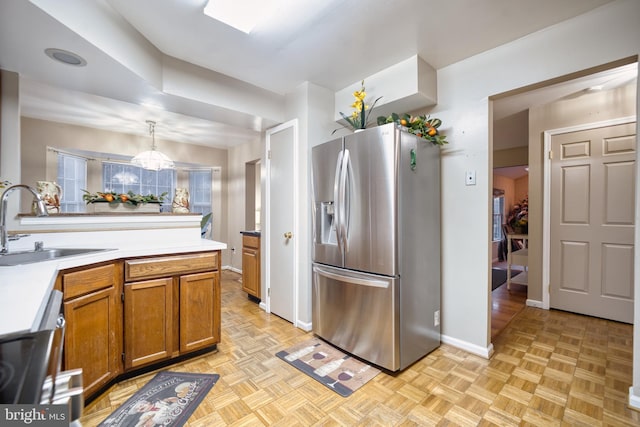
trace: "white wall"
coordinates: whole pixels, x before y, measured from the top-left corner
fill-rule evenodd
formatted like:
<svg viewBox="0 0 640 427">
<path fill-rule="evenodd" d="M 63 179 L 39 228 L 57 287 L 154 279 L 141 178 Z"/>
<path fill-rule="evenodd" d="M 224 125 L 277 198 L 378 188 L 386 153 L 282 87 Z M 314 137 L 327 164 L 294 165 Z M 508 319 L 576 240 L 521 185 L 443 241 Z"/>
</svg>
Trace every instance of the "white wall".
<svg viewBox="0 0 640 427">
<path fill-rule="evenodd" d="M 20 184 L 21 165 L 20 140 L 20 116 L 19 93 L 19 74 L 3 70 L 0 70 L 0 181 L 7 180 L 13 184 Z M 19 196 L 13 196 L 7 200 L 7 218 L 6 222 L 7 226 L 13 226 L 15 221 L 13 219 L 18 212 L 19 208 Z"/>
<path fill-rule="evenodd" d="M 620 0 L 581 16 L 439 70 L 438 75 L 438 105 L 429 112 L 443 120 L 443 131 L 450 143 L 442 152 L 443 271 L 442 316 L 443 340 L 480 354 L 491 352 L 489 322 L 490 317 L 489 264 L 491 259 L 490 232 L 491 153 L 490 130 L 491 117 L 488 97 L 497 94 L 634 55 L 640 53 L 640 2 L 633 0 Z M 477 185 L 469 187 L 464 185 L 464 174 L 469 169 L 477 172 Z M 640 367 L 640 361 L 636 355 L 636 368 Z M 635 382 L 640 384 L 640 373 Z"/>
<path fill-rule="evenodd" d="M 246 208 L 245 199 L 246 193 L 245 166 L 247 162 L 251 162 L 258 159 L 262 159 L 264 143 L 263 138 L 256 141 L 232 148 L 228 149 L 227 200 L 228 211 L 227 216 L 228 220 L 227 237 L 226 241 L 228 249 L 224 251 L 222 262 L 223 266 L 228 266 L 237 271 L 242 270 L 242 237 L 240 232 L 246 230 L 246 223 L 245 219 Z M 232 252 L 232 248 L 235 248 L 235 253 Z"/>
<path fill-rule="evenodd" d="M 637 298 L 640 298 L 640 276 L 637 272 L 640 272 L 640 257 L 637 249 L 634 254 L 634 274 L 634 323 L 633 346 L 633 373 L 632 386 L 630 389 L 629 403 L 635 409 L 640 410 L 640 303 Z M 637 170 L 638 166 L 636 160 L 636 189 L 635 202 L 636 206 L 635 211 L 635 235 L 634 244 L 635 248 L 640 247 L 640 175 Z M 637 116 L 640 116 L 640 84 L 636 85 L 636 106 Z M 636 124 L 636 131 L 638 134 L 638 125 L 639 121 L 637 119 Z M 636 135 L 637 143 L 640 139 Z"/>
<path fill-rule="evenodd" d="M 296 208 L 299 222 L 298 246 L 299 250 L 297 262 L 298 279 L 293 286 L 298 286 L 298 317 L 295 322 L 303 329 L 311 329 L 311 221 L 310 168 L 311 148 L 332 138 L 331 133 L 338 126 L 333 119 L 334 93 L 326 89 L 305 81 L 292 92 L 286 95 L 286 115 L 289 120 L 298 118 L 298 141 L 299 145 L 298 156 L 295 160 L 298 164 L 298 198 L 299 202 Z"/>
</svg>

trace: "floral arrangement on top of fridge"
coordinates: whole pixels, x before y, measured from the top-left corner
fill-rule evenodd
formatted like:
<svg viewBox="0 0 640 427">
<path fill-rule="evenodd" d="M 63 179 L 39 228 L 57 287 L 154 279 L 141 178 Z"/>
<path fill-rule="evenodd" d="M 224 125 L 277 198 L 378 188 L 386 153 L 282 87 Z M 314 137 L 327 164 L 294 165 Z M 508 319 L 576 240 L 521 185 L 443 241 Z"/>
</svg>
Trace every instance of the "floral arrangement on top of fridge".
<svg viewBox="0 0 640 427">
<path fill-rule="evenodd" d="M 443 145 L 448 143 L 445 135 L 441 134 L 438 129 L 443 122 L 439 119 L 424 115 L 412 116 L 406 113 L 399 115 L 397 113 L 393 113 L 387 117 L 383 116 L 379 116 L 377 119 L 377 124 L 381 125 L 389 123 L 395 123 L 406 128 L 407 131 L 436 145 Z"/>
</svg>

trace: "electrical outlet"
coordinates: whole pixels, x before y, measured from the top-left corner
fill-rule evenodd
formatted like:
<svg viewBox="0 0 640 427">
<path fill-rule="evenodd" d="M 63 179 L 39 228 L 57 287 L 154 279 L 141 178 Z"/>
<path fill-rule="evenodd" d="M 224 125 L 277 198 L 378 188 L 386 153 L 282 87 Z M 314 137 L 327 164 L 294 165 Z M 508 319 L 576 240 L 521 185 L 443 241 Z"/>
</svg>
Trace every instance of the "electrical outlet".
<svg viewBox="0 0 640 427">
<path fill-rule="evenodd" d="M 440 311 L 438 310 L 434 312 L 434 326 L 439 326 L 440 324 Z"/>
</svg>

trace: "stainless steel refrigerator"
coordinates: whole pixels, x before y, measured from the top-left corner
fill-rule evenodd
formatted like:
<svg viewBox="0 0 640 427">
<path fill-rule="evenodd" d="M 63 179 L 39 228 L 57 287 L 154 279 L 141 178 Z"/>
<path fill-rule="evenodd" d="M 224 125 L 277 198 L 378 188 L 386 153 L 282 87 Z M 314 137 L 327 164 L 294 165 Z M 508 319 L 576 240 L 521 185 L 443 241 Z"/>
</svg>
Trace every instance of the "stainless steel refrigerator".
<svg viewBox="0 0 640 427">
<path fill-rule="evenodd" d="M 390 371 L 402 370 L 438 347 L 440 343 L 440 148 L 403 130 L 392 123 L 362 131 L 317 146 L 312 149 L 312 184 L 313 252 L 312 311 L 313 333 L 352 354 Z"/>
</svg>

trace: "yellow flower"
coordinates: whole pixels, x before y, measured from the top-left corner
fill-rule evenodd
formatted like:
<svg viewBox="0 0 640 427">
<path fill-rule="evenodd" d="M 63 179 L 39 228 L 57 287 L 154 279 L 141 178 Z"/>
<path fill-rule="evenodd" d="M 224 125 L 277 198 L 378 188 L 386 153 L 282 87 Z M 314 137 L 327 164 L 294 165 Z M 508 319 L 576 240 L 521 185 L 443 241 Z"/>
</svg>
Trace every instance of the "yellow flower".
<svg viewBox="0 0 640 427">
<path fill-rule="evenodd" d="M 369 117 L 369 113 L 365 113 L 365 111 L 373 109 L 381 97 L 377 98 L 371 105 L 365 103 L 365 99 L 367 95 L 364 85 L 364 81 L 363 79 L 361 89 L 352 93 L 355 99 L 351 106 L 354 110 L 350 115 L 346 115 L 340 111 L 340 114 L 345 121 L 354 129 L 363 129 L 367 127 Z"/>
<path fill-rule="evenodd" d="M 366 92 L 363 90 L 359 91 L 355 91 L 353 94 L 356 99 L 362 102 L 366 97 Z"/>
</svg>

